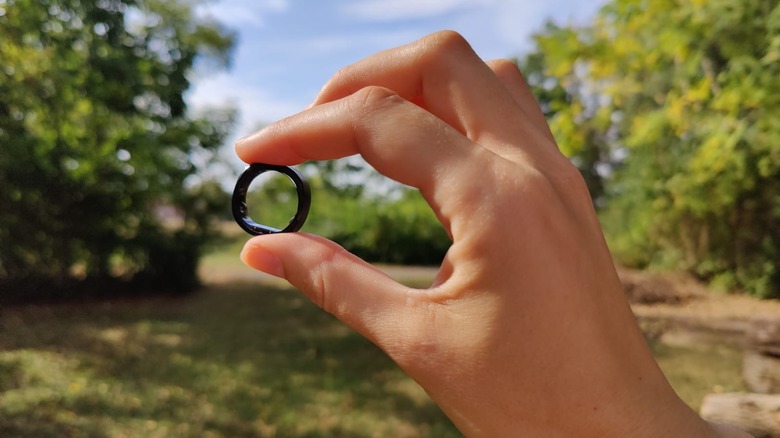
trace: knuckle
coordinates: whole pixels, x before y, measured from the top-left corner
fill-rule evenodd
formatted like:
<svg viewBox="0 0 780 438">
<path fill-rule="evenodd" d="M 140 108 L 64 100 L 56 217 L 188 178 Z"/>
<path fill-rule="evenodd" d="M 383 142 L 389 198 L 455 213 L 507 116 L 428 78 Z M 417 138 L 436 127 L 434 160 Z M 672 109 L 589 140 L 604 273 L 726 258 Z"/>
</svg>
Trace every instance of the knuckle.
<svg viewBox="0 0 780 438">
<path fill-rule="evenodd" d="M 327 250 L 318 256 L 319 262 L 308 268 L 308 272 L 301 286 L 301 290 L 319 307 L 331 314 L 336 314 L 339 310 L 334 307 L 338 302 L 338 297 L 334 296 L 339 292 L 336 286 L 337 282 L 335 278 L 337 267 L 342 257 L 342 253 L 346 251 L 343 248 L 339 250 Z"/>
<path fill-rule="evenodd" d="M 327 312 L 328 301 L 326 298 L 330 292 L 328 289 L 328 275 L 325 261 L 324 261 L 314 266 L 310 271 L 306 282 L 303 288 L 305 294 L 309 296 L 316 305 Z"/>
<path fill-rule="evenodd" d="M 514 61 L 503 58 L 493 60 L 488 63 L 491 68 L 498 74 L 506 74 L 513 73 L 511 74 L 519 73 L 519 69 Z"/>
<path fill-rule="evenodd" d="M 426 38 L 424 40 L 427 46 L 434 50 L 449 51 L 455 50 L 458 51 L 469 49 L 470 51 L 470 46 L 466 39 L 462 35 L 455 31 L 449 30 L 444 30 L 442 31 L 436 32 L 430 35 Z"/>
<path fill-rule="evenodd" d="M 331 86 L 332 84 L 337 83 L 347 82 L 351 78 L 353 77 L 353 73 L 352 73 L 354 69 L 352 65 L 349 65 L 344 67 L 339 68 L 331 77 L 325 85 L 325 87 Z"/>
<path fill-rule="evenodd" d="M 387 88 L 379 86 L 367 86 L 356 92 L 353 96 L 353 102 L 356 107 L 355 109 L 361 112 L 370 112 L 394 103 L 399 103 L 403 100 L 395 92 Z"/>
<path fill-rule="evenodd" d="M 322 94 L 326 94 L 333 89 L 337 89 L 345 84 L 348 84 L 354 81 L 357 77 L 355 65 L 350 65 L 341 68 L 335 72 L 325 84 L 320 92 Z"/>
<path fill-rule="evenodd" d="M 383 87 L 377 86 L 369 86 L 363 88 L 352 95 L 347 102 L 348 111 L 352 114 L 353 131 L 359 144 L 370 143 L 369 138 L 378 138 L 378 136 L 387 135 L 379 128 L 388 122 L 388 117 L 395 112 L 389 110 L 403 104 L 404 100 L 393 91 Z"/>
<path fill-rule="evenodd" d="M 471 46 L 465 38 L 457 32 L 449 30 L 445 30 L 430 35 L 422 41 L 423 49 L 428 62 L 438 65 L 448 65 L 450 60 L 458 59 L 464 56 L 476 56 Z"/>
<path fill-rule="evenodd" d="M 554 166 L 553 170 L 548 171 L 548 177 L 555 188 L 561 193 L 567 193 L 582 197 L 584 196 L 590 199 L 589 191 L 585 180 L 582 174 L 576 166 L 567 160 L 562 160 L 562 163 Z"/>
</svg>

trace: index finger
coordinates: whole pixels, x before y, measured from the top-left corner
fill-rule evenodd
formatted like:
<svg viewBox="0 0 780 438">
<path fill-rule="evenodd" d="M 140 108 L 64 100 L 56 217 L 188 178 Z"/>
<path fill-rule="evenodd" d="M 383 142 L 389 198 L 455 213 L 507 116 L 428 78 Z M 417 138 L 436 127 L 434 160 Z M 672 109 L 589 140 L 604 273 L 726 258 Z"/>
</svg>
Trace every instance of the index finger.
<svg viewBox="0 0 780 438">
<path fill-rule="evenodd" d="M 391 91 L 380 87 L 367 87 L 348 97 L 314 107 L 271 125 L 236 144 L 236 150 L 240 158 L 247 162 L 264 162 L 281 165 L 293 165 L 309 160 L 321 160 L 334 159 L 359 153 L 379 172 L 399 182 L 419 189 L 452 237 L 459 233 L 455 218 L 458 207 L 452 200 L 477 204 L 485 195 L 486 186 L 473 183 L 491 174 L 490 167 L 496 156 L 484 148 L 478 147 L 451 127 L 421 108 L 400 97 Z"/>
<path fill-rule="evenodd" d="M 312 105 L 317 105 L 345 97 L 367 86 L 381 86 L 392 90 L 405 99 L 420 103 L 427 110 L 475 142 L 504 156 L 516 155 L 518 139 L 535 139 L 523 143 L 523 152 L 531 153 L 535 150 L 548 149 L 536 143 L 538 129 L 534 120 L 526 117 L 520 106 L 492 70 L 477 55 L 463 37 L 454 32 L 446 31 L 428 36 L 408 45 L 380 52 L 341 70 L 325 86 Z"/>
</svg>

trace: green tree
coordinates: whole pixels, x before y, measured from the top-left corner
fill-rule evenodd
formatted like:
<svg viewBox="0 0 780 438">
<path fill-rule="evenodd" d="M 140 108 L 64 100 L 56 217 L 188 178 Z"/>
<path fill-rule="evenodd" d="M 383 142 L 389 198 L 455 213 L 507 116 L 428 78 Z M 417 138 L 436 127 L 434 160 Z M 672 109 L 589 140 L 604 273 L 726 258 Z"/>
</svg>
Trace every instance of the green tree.
<svg viewBox="0 0 780 438">
<path fill-rule="evenodd" d="M 347 159 L 305 164 L 301 169 L 308 177 L 312 192 L 312 204 L 309 216 L 302 230 L 324 236 L 335 241 L 351 252 L 371 262 L 400 264 L 433 265 L 440 263 L 452 242 L 428 205 L 417 190 L 390 183 L 366 163 Z M 295 212 L 297 200 L 293 184 L 283 175 L 270 172 L 254 181 L 247 195 L 247 200 L 250 216 L 261 223 L 278 228 L 284 227 Z"/>
<path fill-rule="evenodd" d="M 780 4 L 775 0 L 651 0 L 610 0 L 591 25 L 580 27 L 549 27 L 535 37 L 542 62 L 540 83 L 561 87 L 567 93 L 550 115 L 552 128 L 565 152 L 573 157 L 596 156 L 608 177 L 603 218 L 612 249 L 624 261 L 687 269 L 728 288 L 741 287 L 761 296 L 780 296 L 780 117 Z"/>
<path fill-rule="evenodd" d="M 542 32 L 535 37 L 539 49 L 528 54 L 517 62 L 553 131 L 557 138 L 565 138 L 567 142 L 560 142 L 559 147 L 580 170 L 596 205 L 602 205 L 605 191 L 605 170 L 610 168 L 613 161 L 610 156 L 610 144 L 614 137 L 614 130 L 610 129 L 611 125 L 609 109 L 602 106 L 599 95 L 593 93 L 589 85 L 590 78 L 575 68 L 551 70 L 552 66 L 559 66 L 562 58 L 567 60 L 578 57 L 576 50 L 580 47 L 578 30 L 558 26 L 549 21 Z"/>
<path fill-rule="evenodd" d="M 136 277 L 167 288 L 192 287 L 199 248 L 208 232 L 207 222 L 213 206 L 198 196 L 209 191 L 188 187 L 197 170 L 190 158 L 195 154 L 207 154 L 221 144 L 233 119 L 231 110 L 216 110 L 197 118 L 188 112 L 182 95 L 190 87 L 189 75 L 199 58 L 226 65 L 234 36 L 217 23 L 195 17 L 191 2 L 152 0 L 6 0 L 0 1 L 0 218 L 0 279 L 5 297 L 39 284 L 39 294 L 78 279 L 101 280 Z M 174 227 L 159 216 L 161 211 L 173 211 L 183 220 Z"/>
</svg>

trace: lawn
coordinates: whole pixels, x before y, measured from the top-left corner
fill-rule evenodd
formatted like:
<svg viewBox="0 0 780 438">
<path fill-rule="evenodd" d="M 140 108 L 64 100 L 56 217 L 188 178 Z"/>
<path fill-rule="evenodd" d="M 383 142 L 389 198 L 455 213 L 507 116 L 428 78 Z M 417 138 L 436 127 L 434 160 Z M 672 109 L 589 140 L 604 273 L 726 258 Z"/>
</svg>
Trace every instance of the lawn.
<svg viewBox="0 0 780 438">
<path fill-rule="evenodd" d="M 288 288 L 239 283 L 206 289 L 194 296 L 177 299 L 160 298 L 106 303 L 15 308 L 4 310 L 0 335 L 0 436 L 51 437 L 167 436 L 358 437 L 436 437 L 459 436 L 456 430 L 416 384 L 408 378 L 373 345 L 359 337 Z"/>
<path fill-rule="evenodd" d="M 298 293 L 279 281 L 265 281 L 239 264 L 232 246 L 229 256 L 223 251 L 208 256 L 205 263 L 210 284 L 195 295 L 178 298 L 153 298 L 48 306 L 28 306 L 4 309 L 0 321 L 0 436 L 47 437 L 201 436 L 320 437 L 446 437 L 461 436 L 419 387 L 402 373 L 382 352 L 312 305 Z M 741 389 L 739 374 L 740 352 L 721 345 L 684 345 L 653 343 L 653 351 L 675 387 L 695 409 L 706 392 Z"/>
</svg>

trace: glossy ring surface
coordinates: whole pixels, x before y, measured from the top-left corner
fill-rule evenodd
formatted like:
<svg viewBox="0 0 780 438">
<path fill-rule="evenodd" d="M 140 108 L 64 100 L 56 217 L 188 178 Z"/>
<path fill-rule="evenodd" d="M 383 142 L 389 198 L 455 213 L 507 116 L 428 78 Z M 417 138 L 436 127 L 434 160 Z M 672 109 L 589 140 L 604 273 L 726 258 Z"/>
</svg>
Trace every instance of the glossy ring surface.
<svg viewBox="0 0 780 438">
<path fill-rule="evenodd" d="M 258 163 L 254 163 L 249 166 L 238 179 L 232 197 L 232 211 L 234 218 L 240 227 L 251 235 L 258 235 L 297 231 L 301 229 L 308 215 L 311 202 L 311 195 L 308 183 L 300 172 L 291 167 Z M 251 183 L 257 176 L 268 171 L 272 171 L 284 174 L 294 183 L 298 199 L 297 211 L 285 228 L 280 229 L 257 223 L 249 217 L 246 196 Z"/>
</svg>

